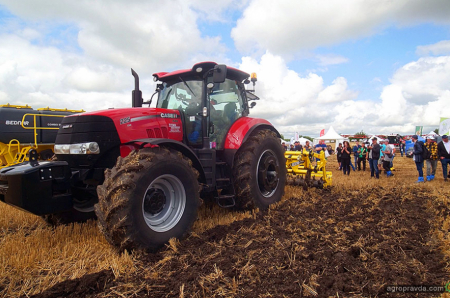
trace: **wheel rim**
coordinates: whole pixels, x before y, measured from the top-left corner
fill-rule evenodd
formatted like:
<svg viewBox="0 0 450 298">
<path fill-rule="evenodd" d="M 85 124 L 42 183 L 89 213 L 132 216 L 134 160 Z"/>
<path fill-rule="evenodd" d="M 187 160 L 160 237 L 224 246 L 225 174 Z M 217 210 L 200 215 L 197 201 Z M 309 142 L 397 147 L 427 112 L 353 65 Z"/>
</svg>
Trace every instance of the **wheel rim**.
<svg viewBox="0 0 450 298">
<path fill-rule="evenodd" d="M 182 182 L 176 177 L 172 175 L 162 175 L 151 182 L 144 195 L 142 207 L 143 216 L 148 227 L 154 231 L 159 232 L 165 232 L 173 228 L 179 221 L 183 215 L 186 203 L 186 193 Z"/>
<path fill-rule="evenodd" d="M 258 186 L 261 193 L 265 197 L 271 197 L 277 189 L 279 182 L 279 175 L 278 177 L 279 169 L 279 164 L 278 160 L 276 156 L 272 150 L 265 150 L 261 155 L 258 161 L 257 170 L 256 174 L 258 179 L 257 180 Z"/>
<path fill-rule="evenodd" d="M 93 198 L 89 200 L 81 201 L 80 201 L 75 198 L 73 200 L 73 208 L 78 211 L 84 213 L 94 212 L 95 208 L 94 206 L 97 201 Z"/>
</svg>

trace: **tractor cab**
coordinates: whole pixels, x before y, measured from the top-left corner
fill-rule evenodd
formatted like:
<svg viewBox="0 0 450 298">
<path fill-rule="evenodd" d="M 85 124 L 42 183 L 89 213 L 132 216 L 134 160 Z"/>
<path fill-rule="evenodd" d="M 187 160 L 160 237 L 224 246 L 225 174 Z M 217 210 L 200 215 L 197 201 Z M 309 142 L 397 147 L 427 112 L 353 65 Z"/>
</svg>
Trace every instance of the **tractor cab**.
<svg viewBox="0 0 450 298">
<path fill-rule="evenodd" d="M 224 144 L 224 139 L 230 127 L 238 118 L 248 115 L 248 107 L 245 88 L 243 82 L 249 75 L 239 70 L 220 65 L 211 65 L 207 62 L 194 65 L 193 69 L 171 73 L 162 73 L 154 74 L 155 80 L 163 81 L 159 86 L 159 94 L 156 108 L 172 109 L 180 111 L 183 119 L 185 140 L 188 145 L 194 147 L 204 147 L 222 149 Z"/>
</svg>

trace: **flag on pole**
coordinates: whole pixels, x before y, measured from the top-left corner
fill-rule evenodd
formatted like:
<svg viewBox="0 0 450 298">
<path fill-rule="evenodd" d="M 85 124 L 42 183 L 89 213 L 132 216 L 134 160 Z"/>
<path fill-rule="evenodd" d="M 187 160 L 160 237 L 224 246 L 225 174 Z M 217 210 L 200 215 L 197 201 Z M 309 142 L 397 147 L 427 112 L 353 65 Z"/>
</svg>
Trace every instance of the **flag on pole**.
<svg viewBox="0 0 450 298">
<path fill-rule="evenodd" d="M 299 140 L 299 136 L 298 132 L 295 132 L 295 141 L 298 141 Z"/>
<path fill-rule="evenodd" d="M 324 129 L 323 128 L 320 132 L 320 137 L 322 137 L 325 133 Z"/>
</svg>

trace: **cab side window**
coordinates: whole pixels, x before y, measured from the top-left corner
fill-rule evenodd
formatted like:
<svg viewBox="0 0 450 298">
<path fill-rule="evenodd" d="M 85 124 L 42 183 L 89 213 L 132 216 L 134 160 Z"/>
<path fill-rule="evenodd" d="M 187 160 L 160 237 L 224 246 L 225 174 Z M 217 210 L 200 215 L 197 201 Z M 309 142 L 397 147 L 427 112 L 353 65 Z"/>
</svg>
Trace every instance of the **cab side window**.
<svg viewBox="0 0 450 298">
<path fill-rule="evenodd" d="M 209 94 L 210 108 L 210 126 L 214 124 L 214 133 L 210 134 L 210 141 L 215 142 L 218 149 L 222 149 L 225 136 L 231 126 L 238 118 L 242 117 L 243 108 L 242 91 L 236 81 L 227 78 L 224 83 L 216 84 L 210 92 Z"/>
</svg>

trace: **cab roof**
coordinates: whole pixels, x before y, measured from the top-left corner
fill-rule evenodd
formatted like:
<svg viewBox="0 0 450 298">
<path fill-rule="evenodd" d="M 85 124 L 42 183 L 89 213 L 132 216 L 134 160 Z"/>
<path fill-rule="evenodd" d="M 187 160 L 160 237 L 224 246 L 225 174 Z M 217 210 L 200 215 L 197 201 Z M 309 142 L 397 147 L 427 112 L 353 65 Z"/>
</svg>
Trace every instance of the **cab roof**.
<svg viewBox="0 0 450 298">
<path fill-rule="evenodd" d="M 218 63 L 212 62 L 201 62 L 196 64 L 190 69 L 178 70 L 170 72 L 161 72 L 155 73 L 152 75 L 158 79 L 158 80 L 163 81 L 168 81 L 172 79 L 177 78 L 180 76 L 193 75 L 197 75 L 201 74 L 202 75 L 207 71 L 214 67 Z M 244 80 L 251 76 L 247 73 L 232 67 L 227 66 L 227 76 L 242 82 Z M 203 68 L 201 72 L 196 71 L 199 67 Z"/>
</svg>

